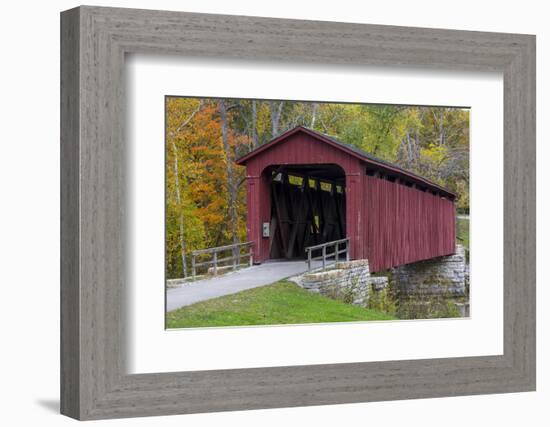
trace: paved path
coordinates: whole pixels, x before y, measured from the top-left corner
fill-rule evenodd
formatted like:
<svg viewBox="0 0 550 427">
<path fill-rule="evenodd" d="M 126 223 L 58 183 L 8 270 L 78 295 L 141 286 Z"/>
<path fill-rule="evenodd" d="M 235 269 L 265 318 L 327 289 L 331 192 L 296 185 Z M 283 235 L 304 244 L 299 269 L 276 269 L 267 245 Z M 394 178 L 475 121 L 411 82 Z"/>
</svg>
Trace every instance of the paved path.
<svg viewBox="0 0 550 427">
<path fill-rule="evenodd" d="M 166 296 L 166 309 L 169 311 L 198 302 L 225 295 L 236 293 L 245 290 L 267 285 L 285 278 L 300 274 L 307 270 L 307 263 L 303 260 L 296 261 L 272 261 L 246 268 L 214 278 L 197 281 L 190 284 L 185 284 L 178 288 L 168 289 Z"/>
</svg>

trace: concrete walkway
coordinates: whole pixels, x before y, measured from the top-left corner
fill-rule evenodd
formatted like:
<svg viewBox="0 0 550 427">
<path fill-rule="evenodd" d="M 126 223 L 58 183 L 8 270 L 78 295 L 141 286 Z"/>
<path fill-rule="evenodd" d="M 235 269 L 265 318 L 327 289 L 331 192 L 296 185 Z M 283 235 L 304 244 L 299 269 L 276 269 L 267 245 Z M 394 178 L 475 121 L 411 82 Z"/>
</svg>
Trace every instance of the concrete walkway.
<svg viewBox="0 0 550 427">
<path fill-rule="evenodd" d="M 295 261 L 269 261 L 262 264 L 246 268 L 220 276 L 185 284 L 178 288 L 168 289 L 166 293 L 166 307 L 167 311 L 171 311 L 181 307 L 214 298 L 239 292 L 245 290 L 267 285 L 280 280 L 303 273 L 307 270 L 307 263 L 303 260 Z"/>
</svg>

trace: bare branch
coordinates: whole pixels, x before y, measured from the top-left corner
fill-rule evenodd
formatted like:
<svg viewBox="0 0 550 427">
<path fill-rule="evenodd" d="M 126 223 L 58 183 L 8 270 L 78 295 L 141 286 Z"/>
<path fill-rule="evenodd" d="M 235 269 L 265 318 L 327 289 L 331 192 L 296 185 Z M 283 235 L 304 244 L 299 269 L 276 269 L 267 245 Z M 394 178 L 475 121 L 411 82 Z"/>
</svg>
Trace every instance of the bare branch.
<svg viewBox="0 0 550 427">
<path fill-rule="evenodd" d="M 199 101 L 199 105 L 197 107 L 186 120 L 181 123 L 180 126 L 170 135 L 172 136 L 176 135 L 178 133 L 189 124 L 194 117 L 200 110 L 202 107 L 202 101 L 203 100 Z"/>
</svg>

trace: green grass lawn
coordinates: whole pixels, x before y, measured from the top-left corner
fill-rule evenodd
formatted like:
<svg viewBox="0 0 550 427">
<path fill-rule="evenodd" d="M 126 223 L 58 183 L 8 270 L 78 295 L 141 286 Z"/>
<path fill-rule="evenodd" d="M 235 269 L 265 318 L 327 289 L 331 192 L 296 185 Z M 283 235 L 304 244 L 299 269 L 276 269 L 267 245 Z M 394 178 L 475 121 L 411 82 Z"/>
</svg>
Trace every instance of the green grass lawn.
<svg viewBox="0 0 550 427">
<path fill-rule="evenodd" d="M 308 291 L 289 281 L 281 281 L 274 284 L 248 290 L 198 303 L 172 311 L 167 314 L 167 328 L 208 327 L 257 325 L 293 324 L 382 320 L 391 320 L 396 318 L 381 312 L 343 303 Z"/>
</svg>

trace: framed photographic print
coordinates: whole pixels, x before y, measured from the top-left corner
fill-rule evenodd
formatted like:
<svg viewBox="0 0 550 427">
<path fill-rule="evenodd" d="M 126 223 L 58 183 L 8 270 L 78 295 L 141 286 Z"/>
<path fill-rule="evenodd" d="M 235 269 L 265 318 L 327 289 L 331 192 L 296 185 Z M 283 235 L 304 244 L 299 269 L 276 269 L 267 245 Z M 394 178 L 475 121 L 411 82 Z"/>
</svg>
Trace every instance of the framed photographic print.
<svg viewBox="0 0 550 427">
<path fill-rule="evenodd" d="M 535 36 L 94 7 L 84 6 L 61 13 L 62 218 L 61 391 L 62 413 L 78 419 L 93 419 L 206 412 L 535 390 Z"/>
</svg>

